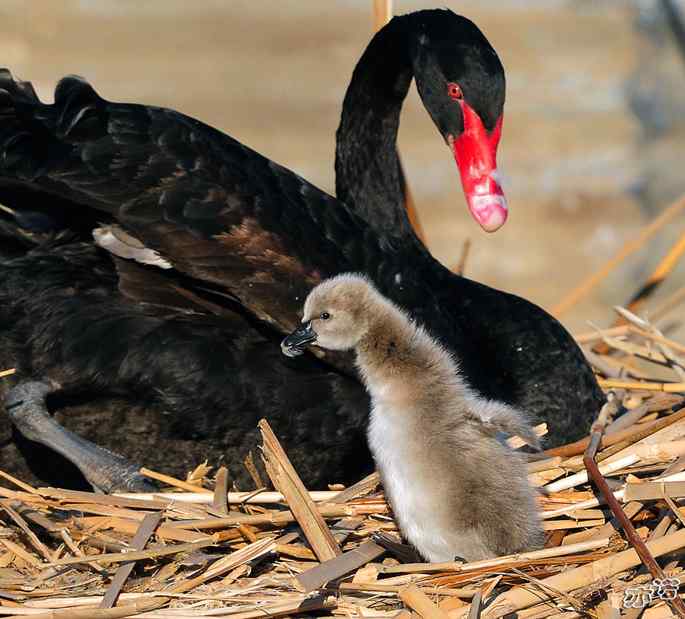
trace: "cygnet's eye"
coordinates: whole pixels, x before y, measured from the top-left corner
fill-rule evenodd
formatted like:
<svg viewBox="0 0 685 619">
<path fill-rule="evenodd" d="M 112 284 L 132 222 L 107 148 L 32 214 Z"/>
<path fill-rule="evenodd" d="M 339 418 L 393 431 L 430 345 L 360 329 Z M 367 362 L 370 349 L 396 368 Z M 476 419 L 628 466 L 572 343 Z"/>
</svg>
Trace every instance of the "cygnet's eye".
<svg viewBox="0 0 685 619">
<path fill-rule="evenodd" d="M 320 314 L 320 319 L 323 320 L 327 320 L 330 318 L 330 314 L 328 312 L 324 312 Z"/>
</svg>

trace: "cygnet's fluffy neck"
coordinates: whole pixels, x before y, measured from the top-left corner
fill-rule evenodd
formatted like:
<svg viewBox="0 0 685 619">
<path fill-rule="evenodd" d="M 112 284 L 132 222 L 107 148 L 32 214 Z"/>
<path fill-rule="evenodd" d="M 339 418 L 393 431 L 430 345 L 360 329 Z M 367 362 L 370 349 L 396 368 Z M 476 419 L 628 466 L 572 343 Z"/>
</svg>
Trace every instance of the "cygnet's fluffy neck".
<svg viewBox="0 0 685 619">
<path fill-rule="evenodd" d="M 429 395 L 431 400 L 461 397 L 468 391 L 458 371 L 458 365 L 454 358 L 398 307 L 374 291 L 367 301 L 366 313 L 369 327 L 356 347 L 357 364 L 365 383 L 373 396 L 388 395 L 393 388 L 402 391 L 410 390 L 413 403 L 417 404 Z"/>
</svg>

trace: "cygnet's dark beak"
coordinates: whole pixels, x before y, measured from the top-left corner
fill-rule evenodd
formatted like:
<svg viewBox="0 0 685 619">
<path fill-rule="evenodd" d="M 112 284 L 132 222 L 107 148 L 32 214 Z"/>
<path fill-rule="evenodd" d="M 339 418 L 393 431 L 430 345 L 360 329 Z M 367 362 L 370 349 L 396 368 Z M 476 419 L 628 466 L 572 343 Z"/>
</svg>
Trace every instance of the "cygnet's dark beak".
<svg viewBox="0 0 685 619">
<path fill-rule="evenodd" d="M 313 329 L 311 321 L 304 322 L 281 342 L 281 347 L 283 354 L 290 357 L 294 357 L 303 354 L 305 346 L 317 340 L 317 334 Z"/>
</svg>

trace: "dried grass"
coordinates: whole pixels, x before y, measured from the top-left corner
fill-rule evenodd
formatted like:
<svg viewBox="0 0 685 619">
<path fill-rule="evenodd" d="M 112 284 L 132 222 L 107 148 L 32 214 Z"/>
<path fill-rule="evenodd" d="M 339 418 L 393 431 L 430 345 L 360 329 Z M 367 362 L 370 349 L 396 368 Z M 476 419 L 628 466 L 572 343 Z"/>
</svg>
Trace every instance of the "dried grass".
<svg viewBox="0 0 685 619">
<path fill-rule="evenodd" d="M 627 589 L 645 585 L 651 577 L 601 496 L 592 490 L 581 454 L 592 442 L 588 440 L 550 451 L 529 464 L 531 480 L 541 491 L 539 504 L 548 537 L 545 549 L 472 563 L 417 564 L 412 551 L 402 543 L 375 474 L 344 491 L 307 492 L 267 423 L 260 423 L 270 479 L 278 491 L 227 492 L 226 471 L 219 469 L 215 480 L 208 479 L 206 466 L 186 482 L 147 470 L 144 474 L 165 484 L 170 491 L 151 494 L 104 495 L 51 488 L 36 488 L 0 472 L 0 616 L 95 618 L 136 616 L 161 619 L 230 616 L 234 619 L 313 614 L 384 618 L 407 612 L 444 619 L 472 616 L 497 617 L 516 611 L 523 617 L 606 615 L 620 608 Z M 580 337 L 587 344 L 605 343 L 609 350 L 597 365 L 620 369 L 614 383 L 598 369 L 600 381 L 612 389 L 617 420 L 605 419 L 606 433 L 595 457 L 624 513 L 653 557 L 660 557 L 667 577 L 684 577 L 679 559 L 685 546 L 685 397 L 657 392 L 650 385 L 681 385 L 681 346 L 643 320 L 621 311 L 627 326 Z M 662 600 L 653 599 L 648 616 L 669 616 Z M 639 366 L 646 379 L 633 378 L 633 368 Z"/>
</svg>

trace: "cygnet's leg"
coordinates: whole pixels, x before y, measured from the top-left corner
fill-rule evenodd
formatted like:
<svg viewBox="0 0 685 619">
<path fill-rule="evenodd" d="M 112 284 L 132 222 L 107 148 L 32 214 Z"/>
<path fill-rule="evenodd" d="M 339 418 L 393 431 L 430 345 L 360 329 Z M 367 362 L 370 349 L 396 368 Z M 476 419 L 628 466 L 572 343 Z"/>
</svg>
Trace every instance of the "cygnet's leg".
<svg viewBox="0 0 685 619">
<path fill-rule="evenodd" d="M 61 454 L 76 466 L 96 491 L 107 493 L 119 491 L 130 491 L 153 492 L 159 490 L 154 484 L 139 474 L 139 466 L 130 463 L 124 458 L 79 436 L 58 424 L 49 413 L 46 407 L 45 398 L 53 390 L 48 384 L 41 382 L 24 382 L 9 390 L 5 398 L 5 406 L 12 421 L 18 430 L 28 439 L 42 444 Z"/>
</svg>

